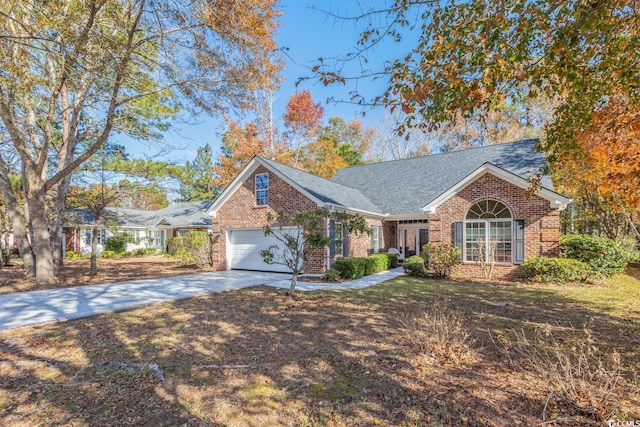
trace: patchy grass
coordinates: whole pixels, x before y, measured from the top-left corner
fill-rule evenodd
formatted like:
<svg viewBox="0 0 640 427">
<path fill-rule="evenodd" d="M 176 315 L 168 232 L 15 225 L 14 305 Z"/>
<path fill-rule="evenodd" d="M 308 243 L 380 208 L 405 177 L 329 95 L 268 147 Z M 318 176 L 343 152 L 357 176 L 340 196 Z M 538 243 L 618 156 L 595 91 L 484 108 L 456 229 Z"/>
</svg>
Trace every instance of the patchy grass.
<svg viewBox="0 0 640 427">
<path fill-rule="evenodd" d="M 615 417 L 631 420 L 640 419 L 640 398 L 635 373 L 640 371 L 640 315 L 639 280 L 621 275 L 604 287 L 535 286 L 458 283 L 403 277 L 369 288 L 355 291 L 319 291 L 286 298 L 281 291 L 263 287 L 211 295 L 68 322 L 0 333 L 0 417 L 7 426 L 53 425 L 256 426 L 269 425 L 324 426 L 379 425 L 466 425 L 473 426 L 536 425 L 544 419 L 565 419 L 564 425 L 588 425 L 596 422 L 593 417 L 560 400 L 547 401 L 550 383 L 534 371 L 514 362 L 519 356 L 514 331 L 530 334 L 546 328 L 561 337 L 559 351 L 569 352 L 578 344 L 569 331 L 588 325 L 592 342 L 604 354 L 615 351 L 620 357 L 620 380 L 616 385 Z M 446 305 L 474 356 L 459 363 L 449 357 L 447 363 L 424 363 L 405 319 L 421 319 L 433 312 L 433 304 Z"/>
<path fill-rule="evenodd" d="M 177 261 L 161 255 L 152 255 L 152 256 L 117 258 L 97 258 L 98 274 L 92 278 L 89 274 L 91 264 L 89 259 L 80 259 L 66 260 L 60 272 L 57 285 L 51 286 L 36 285 L 34 278 L 25 278 L 22 262 L 18 259 L 12 259 L 13 265 L 0 270 L 0 294 L 32 291 L 73 286 L 93 285 L 98 284 L 165 277 L 202 272 L 194 266 L 181 266 Z"/>
</svg>

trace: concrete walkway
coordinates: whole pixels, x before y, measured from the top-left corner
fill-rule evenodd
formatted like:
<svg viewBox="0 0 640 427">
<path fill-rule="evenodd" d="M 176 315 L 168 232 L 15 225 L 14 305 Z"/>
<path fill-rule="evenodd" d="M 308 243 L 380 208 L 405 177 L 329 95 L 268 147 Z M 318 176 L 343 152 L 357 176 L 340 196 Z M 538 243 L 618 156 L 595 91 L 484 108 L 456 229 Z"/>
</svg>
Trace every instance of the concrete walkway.
<svg viewBox="0 0 640 427">
<path fill-rule="evenodd" d="M 295 291 L 334 290 L 340 290 L 359 289 L 375 285 L 382 282 L 395 278 L 404 274 L 401 266 L 387 271 L 371 275 L 351 281 L 339 283 L 324 283 L 304 282 L 298 281 L 296 286 Z M 269 284 L 269 286 L 286 289 L 290 287 L 291 282 L 290 278 L 287 280 L 281 280 Z"/>
<path fill-rule="evenodd" d="M 103 313 L 128 309 L 155 303 L 171 301 L 207 294 L 261 285 L 283 288 L 290 287 L 290 274 L 241 271 L 230 271 L 216 272 L 97 285 L 81 286 L 39 291 L 0 295 L 0 331 L 37 324 L 85 317 Z M 402 274 L 402 269 L 395 269 L 353 281 L 336 284 L 299 282 L 296 287 L 297 291 L 340 289 L 358 289 L 376 284 Z"/>
</svg>

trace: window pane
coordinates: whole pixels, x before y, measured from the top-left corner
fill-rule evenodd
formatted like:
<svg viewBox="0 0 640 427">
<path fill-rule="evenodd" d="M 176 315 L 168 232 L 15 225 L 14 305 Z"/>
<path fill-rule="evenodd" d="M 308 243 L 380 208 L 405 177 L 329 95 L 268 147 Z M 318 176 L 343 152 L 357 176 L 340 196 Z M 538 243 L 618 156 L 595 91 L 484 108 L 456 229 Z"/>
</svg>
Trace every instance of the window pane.
<svg viewBox="0 0 640 427">
<path fill-rule="evenodd" d="M 258 174 L 260 175 L 256 175 L 256 190 L 260 190 L 267 189 L 268 187 L 268 175 L 266 174 Z"/>
<path fill-rule="evenodd" d="M 485 223 L 479 222 L 469 222 L 471 223 L 466 223 L 466 227 L 465 240 L 468 242 L 472 241 L 474 242 L 480 238 L 485 239 Z"/>
<path fill-rule="evenodd" d="M 484 240 L 486 238 L 485 234 L 486 226 L 485 222 L 469 222 L 465 224 L 465 261 L 477 261 L 479 258 L 478 249 L 479 251 L 479 245 L 478 240 L 480 239 Z"/>
<path fill-rule="evenodd" d="M 268 174 L 259 174 L 255 176 L 255 187 L 256 205 L 260 206 L 268 204 L 268 182 L 269 184 Z"/>
<path fill-rule="evenodd" d="M 267 190 L 260 190 L 256 192 L 256 204 L 260 206 L 263 205 L 267 205 L 268 203 L 268 195 Z"/>
<path fill-rule="evenodd" d="M 465 245 L 466 261 L 476 261 L 479 259 L 478 252 L 479 248 L 479 244 L 476 242 L 467 242 Z"/>
<path fill-rule="evenodd" d="M 512 262 L 512 221 L 497 221 L 490 223 L 490 232 L 492 244 L 495 248 L 494 257 L 495 262 Z"/>
<path fill-rule="evenodd" d="M 343 256 L 343 247 L 344 243 L 343 234 L 343 224 L 339 222 L 334 222 L 334 234 L 335 256 Z"/>
<path fill-rule="evenodd" d="M 512 261 L 512 244 L 509 242 L 501 242 L 496 244 L 495 254 L 494 257 L 496 262 L 500 262 L 507 263 Z"/>
<path fill-rule="evenodd" d="M 371 247 L 372 253 L 378 253 L 380 249 L 380 235 L 381 227 L 376 226 L 372 226 L 371 229 Z"/>
<path fill-rule="evenodd" d="M 483 219 L 506 218 L 512 218 L 509 209 L 503 203 L 493 200 L 485 200 L 477 203 L 470 208 L 466 216 L 466 219 Z"/>
</svg>

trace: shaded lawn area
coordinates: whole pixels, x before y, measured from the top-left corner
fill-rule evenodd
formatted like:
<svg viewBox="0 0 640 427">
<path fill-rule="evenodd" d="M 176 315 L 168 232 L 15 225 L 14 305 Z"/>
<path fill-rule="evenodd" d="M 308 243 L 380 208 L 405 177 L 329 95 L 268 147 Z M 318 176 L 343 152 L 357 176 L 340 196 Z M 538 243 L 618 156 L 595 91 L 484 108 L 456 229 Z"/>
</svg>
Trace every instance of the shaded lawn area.
<svg viewBox="0 0 640 427">
<path fill-rule="evenodd" d="M 6 294 L 20 292 L 34 291 L 47 289 L 100 284 L 165 277 L 203 272 L 194 266 L 181 266 L 178 261 L 161 255 L 120 258 L 97 258 L 98 274 L 92 278 L 89 274 L 90 268 L 90 260 L 86 258 L 66 260 L 58 278 L 58 284 L 51 286 L 36 285 L 35 278 L 25 278 L 24 270 L 20 259 L 12 259 L 13 266 L 0 269 L 0 294 Z"/>
<path fill-rule="evenodd" d="M 615 350 L 621 354 L 624 379 L 618 386 L 617 416 L 640 420 L 640 399 L 636 374 L 640 367 L 640 280 L 620 275 L 605 287 L 479 285 L 403 277 L 366 289 L 354 291 L 318 291 L 285 298 L 282 291 L 261 287 L 201 297 L 73 321 L 0 333 L 0 420 L 11 426 L 55 425 L 244 426 L 283 425 L 299 426 L 422 425 L 530 426 L 538 424 L 551 389 L 534 372 L 515 362 L 517 355 L 508 353 L 514 330 L 530 331 L 539 326 L 559 332 L 568 351 L 576 344 L 567 328 L 589 324 L 596 344 L 606 353 Z M 429 311 L 434 304 L 444 304 L 463 319 L 463 324 L 473 339 L 474 359 L 467 362 L 438 361 L 417 353 L 408 343 L 404 320 Z M 550 402 L 546 410 L 547 419 L 560 418 L 570 420 L 561 425 L 588 425 L 593 419 L 571 407 Z"/>
</svg>

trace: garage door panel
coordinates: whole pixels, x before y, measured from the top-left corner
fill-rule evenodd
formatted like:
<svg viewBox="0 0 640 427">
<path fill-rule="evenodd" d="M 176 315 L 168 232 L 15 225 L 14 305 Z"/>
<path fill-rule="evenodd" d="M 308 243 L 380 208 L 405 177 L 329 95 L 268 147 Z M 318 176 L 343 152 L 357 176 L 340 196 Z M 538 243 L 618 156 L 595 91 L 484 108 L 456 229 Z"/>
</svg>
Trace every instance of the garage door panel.
<svg viewBox="0 0 640 427">
<path fill-rule="evenodd" d="M 237 229 L 229 231 L 229 247 L 227 254 L 229 261 L 229 269 L 236 269 L 281 272 L 291 272 L 286 266 L 276 264 L 269 264 L 265 263 L 260 255 L 260 251 L 264 250 L 273 245 L 283 247 L 282 243 L 272 236 L 265 236 L 262 229 Z M 294 228 L 289 230 L 296 230 Z"/>
</svg>

